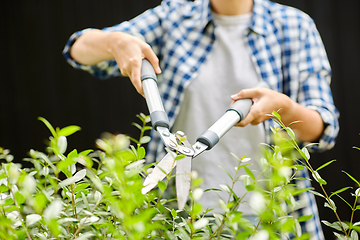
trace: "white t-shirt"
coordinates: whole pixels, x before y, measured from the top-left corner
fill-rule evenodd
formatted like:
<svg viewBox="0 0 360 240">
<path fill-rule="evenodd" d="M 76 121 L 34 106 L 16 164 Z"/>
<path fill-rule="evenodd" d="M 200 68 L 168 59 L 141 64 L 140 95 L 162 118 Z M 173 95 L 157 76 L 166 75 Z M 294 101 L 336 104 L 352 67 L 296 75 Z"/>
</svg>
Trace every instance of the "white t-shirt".
<svg viewBox="0 0 360 240">
<path fill-rule="evenodd" d="M 193 144 L 199 135 L 207 129 L 225 113 L 232 101 L 230 96 L 246 88 L 252 88 L 260 81 L 256 72 L 244 39 L 244 33 L 251 21 L 252 14 L 233 16 L 218 15 L 213 13 L 216 26 L 215 31 L 216 37 L 211 54 L 198 72 L 198 76 L 187 86 L 184 100 L 172 131 L 182 130 L 186 133 L 189 141 Z M 220 184 L 227 184 L 231 187 L 233 182 L 219 166 L 223 168 L 233 176 L 238 165 L 238 160 L 230 154 L 233 153 L 240 158 L 244 156 L 252 158 L 250 169 L 254 170 L 255 176 L 259 169 L 257 162 L 261 156 L 261 151 L 259 144 L 265 142 L 265 136 L 263 124 L 255 126 L 249 125 L 244 128 L 234 127 L 225 135 L 213 149 L 205 152 L 193 159 L 192 168 L 204 180 L 201 189 L 218 188 Z M 214 208 L 219 211 L 219 200 L 218 193 L 226 203 L 229 197 L 226 192 L 219 192 L 209 191 L 204 194 L 200 201 L 206 208 Z M 235 186 L 235 191 L 240 197 L 246 192 L 242 182 L 238 182 Z M 239 208 L 245 214 L 253 214 L 247 205 L 243 204 Z M 245 200 L 248 200 L 251 194 L 247 194 Z M 246 174 L 243 170 L 240 175 Z"/>
</svg>

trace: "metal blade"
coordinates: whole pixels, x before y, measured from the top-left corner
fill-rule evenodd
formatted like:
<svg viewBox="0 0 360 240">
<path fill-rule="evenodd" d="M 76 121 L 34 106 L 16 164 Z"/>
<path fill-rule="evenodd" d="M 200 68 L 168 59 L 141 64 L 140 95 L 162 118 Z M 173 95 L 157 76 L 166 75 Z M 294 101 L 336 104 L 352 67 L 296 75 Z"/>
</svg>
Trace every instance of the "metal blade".
<svg viewBox="0 0 360 240">
<path fill-rule="evenodd" d="M 182 210 L 184 208 L 189 195 L 191 183 L 191 162 L 192 158 L 191 155 L 177 161 L 176 174 L 176 191 L 177 195 L 178 209 Z M 183 144 L 188 148 L 192 150 L 191 144 L 190 144 L 188 140 L 182 140 Z"/>
<path fill-rule="evenodd" d="M 202 143 L 197 141 L 192 147 L 193 148 L 195 153 L 194 152 L 193 158 L 194 158 L 203 152 L 208 149 L 208 146 Z"/>
<path fill-rule="evenodd" d="M 182 159 L 177 161 L 176 174 L 176 190 L 178 206 L 178 209 L 181 210 L 184 208 L 189 195 L 191 183 L 191 163 L 192 157 L 186 157 Z"/>
<path fill-rule="evenodd" d="M 146 178 L 143 184 L 144 186 L 141 193 L 145 194 L 151 190 L 157 185 L 159 181 L 163 180 L 166 176 L 168 174 L 169 174 L 176 165 L 176 163 L 175 159 L 177 155 L 172 152 L 170 152 L 166 154 L 166 155 L 157 165 L 153 170 Z"/>
</svg>

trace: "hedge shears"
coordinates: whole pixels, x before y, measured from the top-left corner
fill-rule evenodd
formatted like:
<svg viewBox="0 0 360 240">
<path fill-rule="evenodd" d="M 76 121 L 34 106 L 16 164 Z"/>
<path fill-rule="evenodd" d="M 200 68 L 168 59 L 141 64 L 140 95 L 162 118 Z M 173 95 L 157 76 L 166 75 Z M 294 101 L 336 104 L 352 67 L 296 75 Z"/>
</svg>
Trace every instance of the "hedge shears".
<svg viewBox="0 0 360 240">
<path fill-rule="evenodd" d="M 152 66 L 145 58 L 142 62 L 141 73 L 141 78 L 144 92 L 151 119 L 152 126 L 158 133 L 168 151 L 164 158 L 158 163 L 144 181 L 143 186 L 142 193 L 145 194 L 157 186 L 158 182 L 162 180 L 176 167 L 176 176 L 175 174 L 177 200 L 179 209 L 183 209 L 185 205 L 189 195 L 191 183 L 191 165 L 192 159 L 205 151 L 211 149 L 217 144 L 221 137 L 225 135 L 234 125 L 242 120 L 248 113 L 252 105 L 252 99 L 242 99 L 237 101 L 226 111 L 224 115 L 220 118 L 208 129 L 198 137 L 195 144 L 191 145 L 187 139 L 185 133 L 179 131 L 174 134 L 170 133 L 170 124 L 162 103 L 157 84 L 157 78 Z M 182 154 L 182 158 L 176 159 Z"/>
</svg>

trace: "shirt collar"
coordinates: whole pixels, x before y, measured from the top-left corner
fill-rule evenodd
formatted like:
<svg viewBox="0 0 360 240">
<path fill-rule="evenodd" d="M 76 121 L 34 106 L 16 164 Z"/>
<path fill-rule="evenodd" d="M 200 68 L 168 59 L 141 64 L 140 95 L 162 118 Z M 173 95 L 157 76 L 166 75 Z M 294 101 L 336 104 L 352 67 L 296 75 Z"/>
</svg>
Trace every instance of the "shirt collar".
<svg viewBox="0 0 360 240">
<path fill-rule="evenodd" d="M 254 0 L 252 21 L 249 27 L 252 31 L 261 35 L 267 35 L 269 32 L 271 28 L 270 21 L 271 21 L 271 17 L 269 8 L 270 2 L 267 0 Z M 213 20 L 212 14 L 211 13 L 210 2 L 209 0 L 205 0 L 203 1 L 198 1 L 202 6 L 202 10 L 200 18 L 201 22 L 201 27 L 204 28 Z"/>
<path fill-rule="evenodd" d="M 272 21 L 269 6 L 271 3 L 267 0 L 254 0 L 253 11 L 253 15 L 252 22 L 249 27 L 251 30 L 261 35 L 267 35 L 270 31 L 272 27 L 271 26 L 270 22 Z"/>
</svg>

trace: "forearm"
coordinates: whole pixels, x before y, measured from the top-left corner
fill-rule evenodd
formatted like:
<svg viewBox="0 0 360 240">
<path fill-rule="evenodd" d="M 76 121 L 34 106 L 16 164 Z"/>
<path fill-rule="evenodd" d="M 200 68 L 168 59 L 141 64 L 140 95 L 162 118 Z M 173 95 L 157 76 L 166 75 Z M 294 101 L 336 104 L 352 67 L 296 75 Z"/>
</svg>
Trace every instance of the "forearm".
<svg viewBox="0 0 360 240">
<path fill-rule="evenodd" d="M 84 65 L 93 65 L 105 60 L 115 59 L 111 51 L 111 43 L 117 35 L 122 33 L 116 33 L 112 32 L 112 33 L 103 32 L 100 30 L 91 30 L 86 32 L 77 39 L 71 48 L 70 53 L 72 58 L 76 61 Z"/>
<path fill-rule="evenodd" d="M 246 98 L 251 98 L 254 103 L 249 113 L 237 126 L 243 127 L 250 123 L 254 125 L 258 124 L 268 119 L 271 112 L 279 110 L 282 122 L 287 126 L 291 123 L 298 121 L 290 126 L 295 132 L 298 139 L 303 142 L 318 142 L 324 130 L 324 124 L 322 118 L 318 112 L 314 110 L 305 107 L 296 102 L 292 101 L 287 95 L 264 88 L 254 88 L 252 89 L 245 89 L 232 96 L 232 100 L 235 101 Z"/>
</svg>

